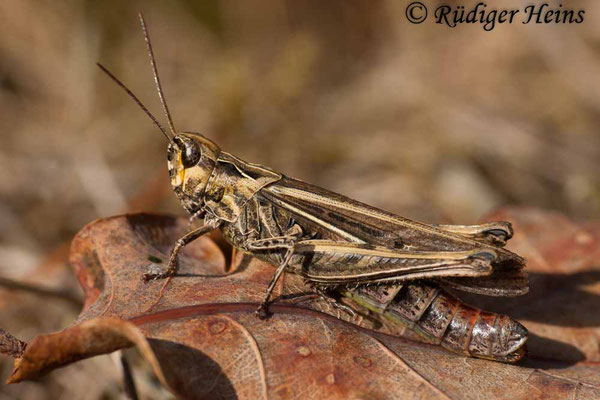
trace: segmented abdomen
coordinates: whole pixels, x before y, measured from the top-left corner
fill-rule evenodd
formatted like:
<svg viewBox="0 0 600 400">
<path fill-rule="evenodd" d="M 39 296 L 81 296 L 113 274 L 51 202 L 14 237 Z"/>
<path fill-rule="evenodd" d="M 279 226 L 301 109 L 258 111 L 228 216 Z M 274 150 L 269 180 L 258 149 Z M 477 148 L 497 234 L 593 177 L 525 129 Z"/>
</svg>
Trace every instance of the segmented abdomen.
<svg viewBox="0 0 600 400">
<path fill-rule="evenodd" d="M 424 283 L 411 283 L 402 285 L 361 286 L 355 289 L 346 289 L 341 292 L 359 305 L 368 309 L 385 324 L 398 324 L 414 331 L 429 342 L 440 345 L 452 351 L 471 356 L 507 362 L 516 362 L 525 355 L 525 344 L 528 332 L 523 326 L 508 316 L 482 311 L 466 305 L 436 285 Z"/>
</svg>

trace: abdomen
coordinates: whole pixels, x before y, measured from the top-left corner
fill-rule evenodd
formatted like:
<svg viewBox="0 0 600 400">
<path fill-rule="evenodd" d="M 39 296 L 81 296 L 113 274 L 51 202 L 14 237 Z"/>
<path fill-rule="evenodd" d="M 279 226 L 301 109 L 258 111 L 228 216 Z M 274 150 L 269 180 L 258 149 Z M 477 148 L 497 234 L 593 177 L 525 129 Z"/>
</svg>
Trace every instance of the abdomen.
<svg viewBox="0 0 600 400">
<path fill-rule="evenodd" d="M 526 328 L 508 316 L 484 311 L 466 305 L 438 286 L 432 284 L 415 282 L 406 284 L 360 287 L 353 289 L 340 289 L 341 293 L 356 303 L 358 309 L 368 313 L 387 327 L 392 333 L 400 327 L 404 327 L 416 333 L 427 342 L 443 346 L 449 350 L 469 356 L 507 362 L 516 362 L 526 354 L 525 345 L 528 333 Z"/>
</svg>

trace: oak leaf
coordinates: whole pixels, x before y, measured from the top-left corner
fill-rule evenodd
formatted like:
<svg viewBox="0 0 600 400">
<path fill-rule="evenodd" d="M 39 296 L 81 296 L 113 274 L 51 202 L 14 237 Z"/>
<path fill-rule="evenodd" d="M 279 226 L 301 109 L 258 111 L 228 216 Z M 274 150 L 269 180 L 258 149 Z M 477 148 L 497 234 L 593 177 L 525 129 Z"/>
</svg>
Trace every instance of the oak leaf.
<svg viewBox="0 0 600 400">
<path fill-rule="evenodd" d="M 143 284 L 141 274 L 167 258 L 173 243 L 185 230 L 186 222 L 172 217 L 144 214 L 121 216 L 98 220 L 84 228 L 73 241 L 70 261 L 85 293 L 85 307 L 71 329 L 35 338 L 15 362 L 15 369 L 8 382 L 34 379 L 51 370 L 85 358 L 135 345 L 163 385 L 180 398 L 301 399 L 393 398 L 460 399 L 488 397 L 514 399 L 549 398 L 600 398 L 600 224 L 576 225 L 561 215 L 530 209 L 506 209 L 490 217 L 514 222 L 516 233 L 511 249 L 528 258 L 532 292 L 526 296 L 513 299 L 468 298 L 470 302 L 489 310 L 505 313 L 520 320 L 531 332 L 529 356 L 517 366 L 459 356 L 435 346 L 384 334 L 366 320 L 355 320 L 311 293 L 299 277 L 287 273 L 276 291 L 275 302 L 270 308 L 275 316 L 264 322 L 253 316 L 275 267 L 235 253 L 231 264 L 218 244 L 207 236 L 186 247 L 180 260 L 181 273 L 166 285 L 161 281 Z"/>
</svg>

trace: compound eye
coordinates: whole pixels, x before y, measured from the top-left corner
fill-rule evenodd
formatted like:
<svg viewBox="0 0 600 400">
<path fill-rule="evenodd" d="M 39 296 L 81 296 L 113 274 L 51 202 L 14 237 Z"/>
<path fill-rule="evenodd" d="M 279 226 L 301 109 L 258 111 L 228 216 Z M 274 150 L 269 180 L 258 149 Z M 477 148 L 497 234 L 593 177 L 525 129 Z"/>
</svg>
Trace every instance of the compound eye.
<svg viewBox="0 0 600 400">
<path fill-rule="evenodd" d="M 189 141 L 191 142 L 186 142 L 182 150 L 182 163 L 185 168 L 189 168 L 195 166 L 199 161 L 201 157 L 201 151 L 199 147 L 196 143 Z"/>
</svg>

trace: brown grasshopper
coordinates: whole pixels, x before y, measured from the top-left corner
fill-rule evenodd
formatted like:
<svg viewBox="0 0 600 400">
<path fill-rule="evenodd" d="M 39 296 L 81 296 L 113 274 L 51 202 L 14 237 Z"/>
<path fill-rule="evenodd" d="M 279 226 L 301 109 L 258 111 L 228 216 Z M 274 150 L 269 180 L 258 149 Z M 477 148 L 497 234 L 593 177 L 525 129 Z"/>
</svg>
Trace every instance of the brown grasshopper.
<svg viewBox="0 0 600 400">
<path fill-rule="evenodd" d="M 287 176 L 264 166 L 246 162 L 220 149 L 217 144 L 198 133 L 176 131 L 163 94 L 152 48 L 144 20 L 140 13 L 140 19 L 160 100 L 170 128 L 169 133 L 126 86 L 99 63 L 100 68 L 122 87 L 154 122 L 168 140 L 168 168 L 172 186 L 183 207 L 195 218 L 203 218 L 203 225 L 189 232 L 176 242 L 164 272 L 144 274 L 144 280 L 161 279 L 177 275 L 177 255 L 184 246 L 214 229 L 220 229 L 226 240 L 235 247 L 277 267 L 256 314 L 262 318 L 267 317 L 269 300 L 276 284 L 284 271 L 301 275 L 314 290 L 341 308 L 348 310 L 339 300 L 343 297 L 353 300 L 356 305 L 388 319 L 407 325 L 449 348 L 469 355 L 512 362 L 523 356 L 527 330 L 510 318 L 469 308 L 441 290 L 441 286 L 492 296 L 517 296 L 528 292 L 527 276 L 523 271 L 525 260 L 502 247 L 514 232 L 508 222 L 496 222 L 479 225 L 429 225 L 410 220 Z"/>
</svg>

